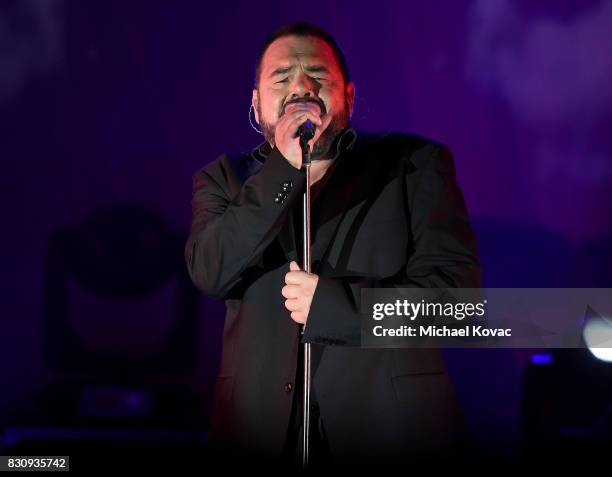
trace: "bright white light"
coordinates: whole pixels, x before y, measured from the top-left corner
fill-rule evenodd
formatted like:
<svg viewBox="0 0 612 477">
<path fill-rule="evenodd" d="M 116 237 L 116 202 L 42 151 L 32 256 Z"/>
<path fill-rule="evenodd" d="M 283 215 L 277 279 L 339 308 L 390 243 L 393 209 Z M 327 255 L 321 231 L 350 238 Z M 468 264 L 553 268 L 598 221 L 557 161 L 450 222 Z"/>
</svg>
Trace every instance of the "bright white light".
<svg viewBox="0 0 612 477">
<path fill-rule="evenodd" d="M 605 317 L 596 316 L 588 320 L 583 330 L 583 336 L 586 344 L 593 355 L 599 359 L 608 362 L 612 362 L 612 320 Z"/>
</svg>

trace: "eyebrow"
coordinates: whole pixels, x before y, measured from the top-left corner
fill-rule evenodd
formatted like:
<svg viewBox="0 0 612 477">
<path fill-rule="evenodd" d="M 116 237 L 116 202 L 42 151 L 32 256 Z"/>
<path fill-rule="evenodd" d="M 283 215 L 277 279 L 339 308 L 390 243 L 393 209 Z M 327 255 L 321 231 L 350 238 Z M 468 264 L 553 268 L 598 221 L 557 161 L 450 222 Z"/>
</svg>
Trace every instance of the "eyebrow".
<svg viewBox="0 0 612 477">
<path fill-rule="evenodd" d="M 329 69 L 323 65 L 310 65 L 303 68 L 307 71 L 313 73 L 318 73 L 320 72 L 329 73 Z M 280 67 L 274 70 L 270 75 L 270 77 L 286 74 L 295 68 L 295 64 L 294 66 Z"/>
</svg>

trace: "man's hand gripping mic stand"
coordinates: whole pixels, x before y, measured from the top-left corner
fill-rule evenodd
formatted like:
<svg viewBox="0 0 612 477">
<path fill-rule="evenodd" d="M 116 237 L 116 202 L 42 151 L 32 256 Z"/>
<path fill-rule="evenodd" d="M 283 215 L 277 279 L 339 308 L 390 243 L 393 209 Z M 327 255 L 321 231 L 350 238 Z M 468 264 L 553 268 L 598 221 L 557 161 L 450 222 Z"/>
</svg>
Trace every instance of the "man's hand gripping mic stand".
<svg viewBox="0 0 612 477">
<path fill-rule="evenodd" d="M 310 195 L 311 179 L 310 175 L 311 157 L 311 152 L 308 143 L 314 136 L 315 132 L 315 127 L 308 119 L 298 130 L 302 155 L 302 166 L 305 172 L 305 187 L 303 197 L 303 264 L 302 268 L 306 273 L 311 273 L 311 263 L 310 204 Z M 310 343 L 303 343 L 304 356 L 303 383 L 303 417 L 302 456 L 302 468 L 307 468 L 309 464 L 310 438 L 310 402 L 311 380 L 311 347 Z M 302 335 L 304 333 L 305 325 L 303 325 L 301 331 Z"/>
</svg>

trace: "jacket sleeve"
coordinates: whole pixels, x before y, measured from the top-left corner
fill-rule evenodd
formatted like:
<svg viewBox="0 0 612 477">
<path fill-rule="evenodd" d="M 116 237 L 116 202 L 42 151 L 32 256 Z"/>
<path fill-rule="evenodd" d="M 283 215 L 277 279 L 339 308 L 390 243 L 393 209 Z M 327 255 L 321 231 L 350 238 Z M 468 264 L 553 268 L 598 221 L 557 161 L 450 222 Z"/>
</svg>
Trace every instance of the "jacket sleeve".
<svg viewBox="0 0 612 477">
<path fill-rule="evenodd" d="M 278 234 L 290 209 L 300 195 L 303 188 L 303 173 L 291 165 L 275 147 L 259 171 L 249 177 L 232 197 L 230 181 L 239 184 L 228 160 L 221 159 L 195 173 L 193 179 L 192 220 L 190 231 L 185 247 L 185 258 L 189 274 L 195 285 L 205 293 L 218 298 L 224 298 L 238 284 L 245 269 L 257 261 L 265 249 Z"/>
<path fill-rule="evenodd" d="M 410 203 L 404 206 L 409 208 L 410 225 L 413 237 L 413 253 L 399 273 L 391 277 L 379 278 L 358 277 L 328 278 L 320 275 L 311 306 L 302 341 L 330 345 L 359 346 L 361 341 L 361 288 L 410 288 L 479 288 L 481 284 L 481 274 L 475 237 L 469 222 L 463 196 L 456 181 L 453 157 L 449 149 L 438 145 L 429 160 L 423 167 L 416 184 L 410 188 L 404 181 Z"/>
</svg>

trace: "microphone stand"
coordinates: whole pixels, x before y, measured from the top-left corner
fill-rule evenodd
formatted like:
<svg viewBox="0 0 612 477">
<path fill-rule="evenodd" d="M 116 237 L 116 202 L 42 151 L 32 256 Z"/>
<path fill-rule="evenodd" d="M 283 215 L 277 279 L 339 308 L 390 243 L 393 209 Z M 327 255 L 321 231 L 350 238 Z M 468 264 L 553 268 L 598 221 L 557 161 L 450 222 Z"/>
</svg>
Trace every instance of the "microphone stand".
<svg viewBox="0 0 612 477">
<path fill-rule="evenodd" d="M 305 173 L 305 188 L 303 196 L 303 269 L 306 273 L 311 273 L 311 237 L 310 230 L 311 226 L 310 219 L 310 194 L 311 180 L 310 176 L 311 156 L 311 152 L 307 141 L 311 138 L 300 136 L 300 144 L 302 151 L 302 163 Z M 309 464 L 310 438 L 310 402 L 311 380 L 311 343 L 303 343 L 304 358 L 303 381 L 303 412 L 302 469 L 307 468 Z M 301 335 L 306 327 L 302 324 Z"/>
</svg>

